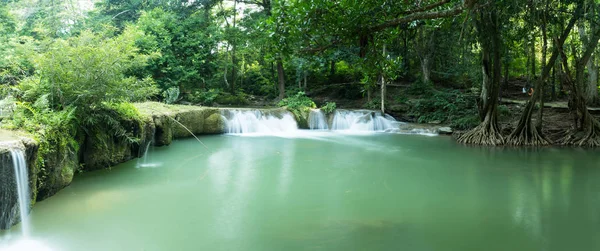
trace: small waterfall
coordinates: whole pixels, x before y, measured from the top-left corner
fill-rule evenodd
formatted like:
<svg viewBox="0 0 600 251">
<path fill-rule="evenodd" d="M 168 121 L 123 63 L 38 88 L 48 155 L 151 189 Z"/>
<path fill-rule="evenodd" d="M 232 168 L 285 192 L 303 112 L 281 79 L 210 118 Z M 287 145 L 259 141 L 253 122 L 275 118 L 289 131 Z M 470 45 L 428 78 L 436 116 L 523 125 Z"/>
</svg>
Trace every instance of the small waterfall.
<svg viewBox="0 0 600 251">
<path fill-rule="evenodd" d="M 298 131 L 298 126 L 293 116 L 290 112 L 284 111 L 271 111 L 249 110 L 223 110 L 223 116 L 225 117 L 226 125 L 226 133 L 239 134 L 247 134 L 251 133 L 260 134 L 269 134 Z"/>
<path fill-rule="evenodd" d="M 320 109 L 311 109 L 308 119 L 309 128 L 312 130 L 325 130 L 329 129 L 328 126 L 326 118 L 324 112 Z"/>
<path fill-rule="evenodd" d="M 143 158 L 139 159 L 138 160 L 136 166 L 137 168 L 146 167 L 153 167 L 157 166 L 157 165 L 153 163 L 149 163 L 149 156 L 148 152 L 154 140 L 152 139 L 146 144 L 144 153 L 143 154 Z M 141 162 L 139 161 L 142 160 Z"/>
<path fill-rule="evenodd" d="M 21 227 L 23 236 L 29 236 L 29 220 L 27 215 L 29 210 L 30 200 L 29 184 L 28 179 L 28 175 L 24 152 L 18 149 L 12 149 L 11 154 L 15 175 L 17 189 L 19 209 L 20 216 L 21 222 Z"/>
<path fill-rule="evenodd" d="M 353 111 L 345 110 L 336 110 L 333 119 L 331 130 L 338 130 L 361 131 L 382 131 L 397 130 L 399 123 L 392 117 L 377 111 L 363 110 L 357 110 Z"/>
</svg>

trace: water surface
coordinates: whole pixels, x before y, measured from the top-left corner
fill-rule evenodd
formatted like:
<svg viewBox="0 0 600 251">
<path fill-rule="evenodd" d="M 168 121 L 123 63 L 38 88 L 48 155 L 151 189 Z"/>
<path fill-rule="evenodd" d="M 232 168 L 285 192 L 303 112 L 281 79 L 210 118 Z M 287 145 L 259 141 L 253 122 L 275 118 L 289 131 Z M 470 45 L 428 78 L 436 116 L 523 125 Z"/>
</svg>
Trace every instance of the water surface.
<svg viewBox="0 0 600 251">
<path fill-rule="evenodd" d="M 498 250 L 600 250 L 600 156 L 598 151 L 550 148 L 538 150 L 464 147 L 455 143 L 449 138 L 386 134 L 351 135 L 326 132 L 303 132 L 301 137 L 246 137 L 227 135 L 201 137 L 209 151 L 193 139 L 176 141 L 169 147 L 151 148 L 146 165 L 136 160 L 105 170 L 78 175 L 72 185 L 47 200 L 37 203 L 31 215 L 31 237 L 53 251 L 106 250 L 120 251 L 145 250 L 385 250 L 435 251 Z M 20 233 L 20 226 L 15 226 L 10 231 L 0 232 L 0 245 L 12 245 Z"/>
</svg>

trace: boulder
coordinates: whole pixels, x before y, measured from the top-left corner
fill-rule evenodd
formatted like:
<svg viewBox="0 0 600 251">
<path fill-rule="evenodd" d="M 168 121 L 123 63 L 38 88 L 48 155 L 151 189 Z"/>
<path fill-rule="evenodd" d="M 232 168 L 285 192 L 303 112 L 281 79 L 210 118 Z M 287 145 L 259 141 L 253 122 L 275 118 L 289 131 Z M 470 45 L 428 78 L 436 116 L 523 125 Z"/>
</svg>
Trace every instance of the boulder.
<svg viewBox="0 0 600 251">
<path fill-rule="evenodd" d="M 452 128 L 448 127 L 441 127 L 437 129 L 438 133 L 438 134 L 443 135 L 452 135 L 453 131 Z"/>
</svg>

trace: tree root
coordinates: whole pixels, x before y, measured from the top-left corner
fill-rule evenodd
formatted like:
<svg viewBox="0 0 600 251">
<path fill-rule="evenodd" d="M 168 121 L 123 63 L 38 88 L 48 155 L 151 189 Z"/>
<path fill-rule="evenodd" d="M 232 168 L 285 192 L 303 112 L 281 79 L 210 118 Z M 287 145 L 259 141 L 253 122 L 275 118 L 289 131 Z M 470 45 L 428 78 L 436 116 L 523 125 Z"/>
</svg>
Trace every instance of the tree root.
<svg viewBox="0 0 600 251">
<path fill-rule="evenodd" d="M 498 127 L 492 123 L 487 120 L 476 127 L 470 131 L 460 136 L 457 140 L 459 143 L 466 144 L 483 145 L 494 146 L 503 145 L 505 141 Z"/>
<path fill-rule="evenodd" d="M 552 141 L 543 135 L 536 127 L 531 125 L 531 120 L 527 121 L 524 126 L 517 127 L 508 137 L 506 141 L 507 145 L 522 146 L 540 146 L 551 145 Z"/>
<path fill-rule="evenodd" d="M 563 144 L 576 146 L 583 147 L 600 147 L 600 123 L 594 119 L 588 117 L 589 121 L 585 121 L 584 128 L 583 132 L 575 130 L 567 134 L 567 136 L 563 140 Z"/>
</svg>

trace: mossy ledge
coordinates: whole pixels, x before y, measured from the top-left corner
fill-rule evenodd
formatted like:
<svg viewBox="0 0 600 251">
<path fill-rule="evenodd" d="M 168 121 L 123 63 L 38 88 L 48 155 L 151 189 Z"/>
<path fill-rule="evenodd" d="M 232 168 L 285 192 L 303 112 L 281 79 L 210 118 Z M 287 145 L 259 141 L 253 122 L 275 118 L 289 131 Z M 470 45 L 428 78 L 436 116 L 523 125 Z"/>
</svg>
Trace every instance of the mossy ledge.
<svg viewBox="0 0 600 251">
<path fill-rule="evenodd" d="M 20 131 L 0 130 L 0 160 L 2 164 L 0 168 L 0 195 L 3 199 L 0 203 L 0 229 L 6 229 L 20 222 L 14 180 L 14 172 L 12 164 L 11 149 L 17 148 L 25 150 L 28 165 L 29 183 L 31 192 L 32 206 L 36 202 L 50 197 L 70 184 L 77 172 L 104 169 L 130 160 L 143 155 L 145 146 L 152 142 L 157 146 L 169 145 L 173 139 L 193 136 L 180 125 L 183 125 L 196 135 L 207 134 L 217 134 L 225 132 L 225 123 L 219 108 L 178 105 L 168 105 L 156 102 L 134 103 L 140 116 L 120 118 L 120 121 L 132 135 L 136 137 L 136 141 L 132 142 L 116 137 L 110 132 L 99 130 L 92 130 L 88 132 L 87 136 L 76 139 L 79 146 L 78 151 L 63 151 L 54 148 L 43 156 L 39 152 L 40 141 L 35 136 Z"/>
</svg>

